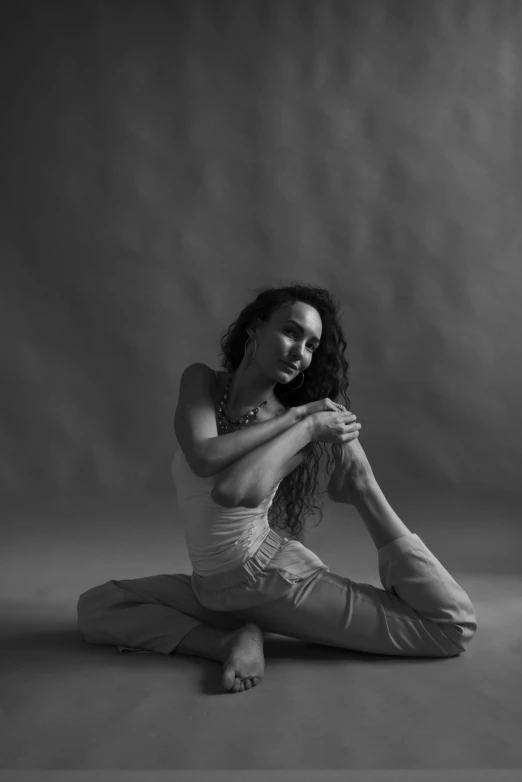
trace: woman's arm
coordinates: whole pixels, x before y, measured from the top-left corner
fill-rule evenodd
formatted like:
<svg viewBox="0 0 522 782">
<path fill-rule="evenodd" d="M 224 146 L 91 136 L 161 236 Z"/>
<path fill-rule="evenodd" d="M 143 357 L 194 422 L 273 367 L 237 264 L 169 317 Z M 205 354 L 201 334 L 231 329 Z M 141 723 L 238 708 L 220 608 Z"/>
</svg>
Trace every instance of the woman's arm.
<svg viewBox="0 0 522 782">
<path fill-rule="evenodd" d="M 257 507 L 265 497 L 269 495 L 276 485 L 302 462 L 310 449 L 314 431 L 312 415 L 298 422 L 276 437 L 247 454 L 225 469 L 217 478 L 211 497 L 219 504 L 225 507 L 243 506 L 248 507 Z"/>
<path fill-rule="evenodd" d="M 258 451 L 259 447 L 272 440 L 307 417 L 301 407 L 290 407 L 287 411 L 280 415 L 263 422 L 208 439 L 205 443 L 201 458 L 205 477 L 219 476 L 240 459 L 251 452 Z"/>
</svg>

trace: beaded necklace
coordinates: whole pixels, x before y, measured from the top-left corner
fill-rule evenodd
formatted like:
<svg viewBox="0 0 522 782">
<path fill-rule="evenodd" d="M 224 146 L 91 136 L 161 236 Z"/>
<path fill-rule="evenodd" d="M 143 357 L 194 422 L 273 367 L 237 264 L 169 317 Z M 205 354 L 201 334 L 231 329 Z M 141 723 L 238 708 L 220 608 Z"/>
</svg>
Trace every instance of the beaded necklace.
<svg viewBox="0 0 522 782">
<path fill-rule="evenodd" d="M 226 408 L 229 389 L 233 378 L 231 376 L 228 381 L 223 395 L 220 402 L 217 416 L 218 434 L 224 434 L 235 431 L 253 423 L 256 419 L 259 410 L 267 404 L 268 400 L 266 400 L 260 405 L 248 413 L 242 418 L 236 421 L 229 419 L 226 413 Z"/>
</svg>

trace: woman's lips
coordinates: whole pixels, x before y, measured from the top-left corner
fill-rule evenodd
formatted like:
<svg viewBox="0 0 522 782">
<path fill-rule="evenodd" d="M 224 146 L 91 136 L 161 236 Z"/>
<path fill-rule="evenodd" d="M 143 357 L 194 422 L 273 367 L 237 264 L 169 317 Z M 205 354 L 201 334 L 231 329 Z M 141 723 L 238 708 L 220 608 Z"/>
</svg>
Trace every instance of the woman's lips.
<svg viewBox="0 0 522 782">
<path fill-rule="evenodd" d="M 288 371 L 296 371 L 297 368 L 289 364 L 283 360 L 281 362 L 285 367 Z"/>
</svg>

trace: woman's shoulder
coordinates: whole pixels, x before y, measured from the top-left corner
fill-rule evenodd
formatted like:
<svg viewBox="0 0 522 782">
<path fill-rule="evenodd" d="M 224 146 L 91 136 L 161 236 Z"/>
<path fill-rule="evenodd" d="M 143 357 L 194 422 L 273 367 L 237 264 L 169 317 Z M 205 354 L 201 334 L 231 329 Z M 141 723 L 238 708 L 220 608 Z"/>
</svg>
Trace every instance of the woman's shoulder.
<svg viewBox="0 0 522 782">
<path fill-rule="evenodd" d="M 218 370 L 214 370 L 206 364 L 202 362 L 195 362 L 190 364 L 185 368 L 184 372 L 201 372 L 205 374 L 209 377 L 215 379 L 229 374 L 227 372 Z"/>
<path fill-rule="evenodd" d="M 229 373 L 222 370 L 214 370 L 206 364 L 202 362 L 197 362 L 189 366 L 194 367 L 195 371 L 198 371 L 202 373 L 207 377 L 212 389 L 213 400 L 216 405 L 220 397 L 224 390 Z"/>
</svg>

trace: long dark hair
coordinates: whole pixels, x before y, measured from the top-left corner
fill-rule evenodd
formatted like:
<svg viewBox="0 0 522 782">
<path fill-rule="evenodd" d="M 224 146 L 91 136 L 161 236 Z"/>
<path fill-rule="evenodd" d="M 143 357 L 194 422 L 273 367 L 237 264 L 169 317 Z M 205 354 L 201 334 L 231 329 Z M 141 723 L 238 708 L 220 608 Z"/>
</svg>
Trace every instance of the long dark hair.
<svg viewBox="0 0 522 782">
<path fill-rule="evenodd" d="M 347 345 L 344 337 L 339 314 L 339 305 L 330 292 L 322 288 L 294 281 L 285 287 L 257 289 L 258 296 L 243 309 L 220 340 L 223 359 L 220 365 L 229 373 L 234 373 L 243 358 L 248 335 L 247 330 L 258 318 L 266 322 L 274 311 L 287 304 L 294 304 L 298 301 L 311 305 L 319 312 L 322 322 L 322 337 L 319 345 L 313 354 L 313 359 L 304 376 L 303 384 L 293 391 L 289 385 L 277 383 L 273 392 L 285 407 L 297 406 L 328 397 L 334 402 L 342 394 L 346 408 L 350 409 L 350 400 L 345 391 L 350 383 L 348 376 L 349 364 L 343 354 Z M 322 507 L 312 503 L 316 498 L 318 468 L 322 454 L 327 453 L 326 471 L 329 476 L 335 467 L 327 448 L 327 444 L 315 442 L 305 460 L 282 480 L 268 512 L 268 520 L 271 527 L 286 530 L 291 537 L 297 537 L 302 531 L 304 519 L 316 509 L 320 512 L 319 524 L 323 519 Z M 341 449 L 341 444 L 332 444 L 332 449 Z"/>
</svg>

